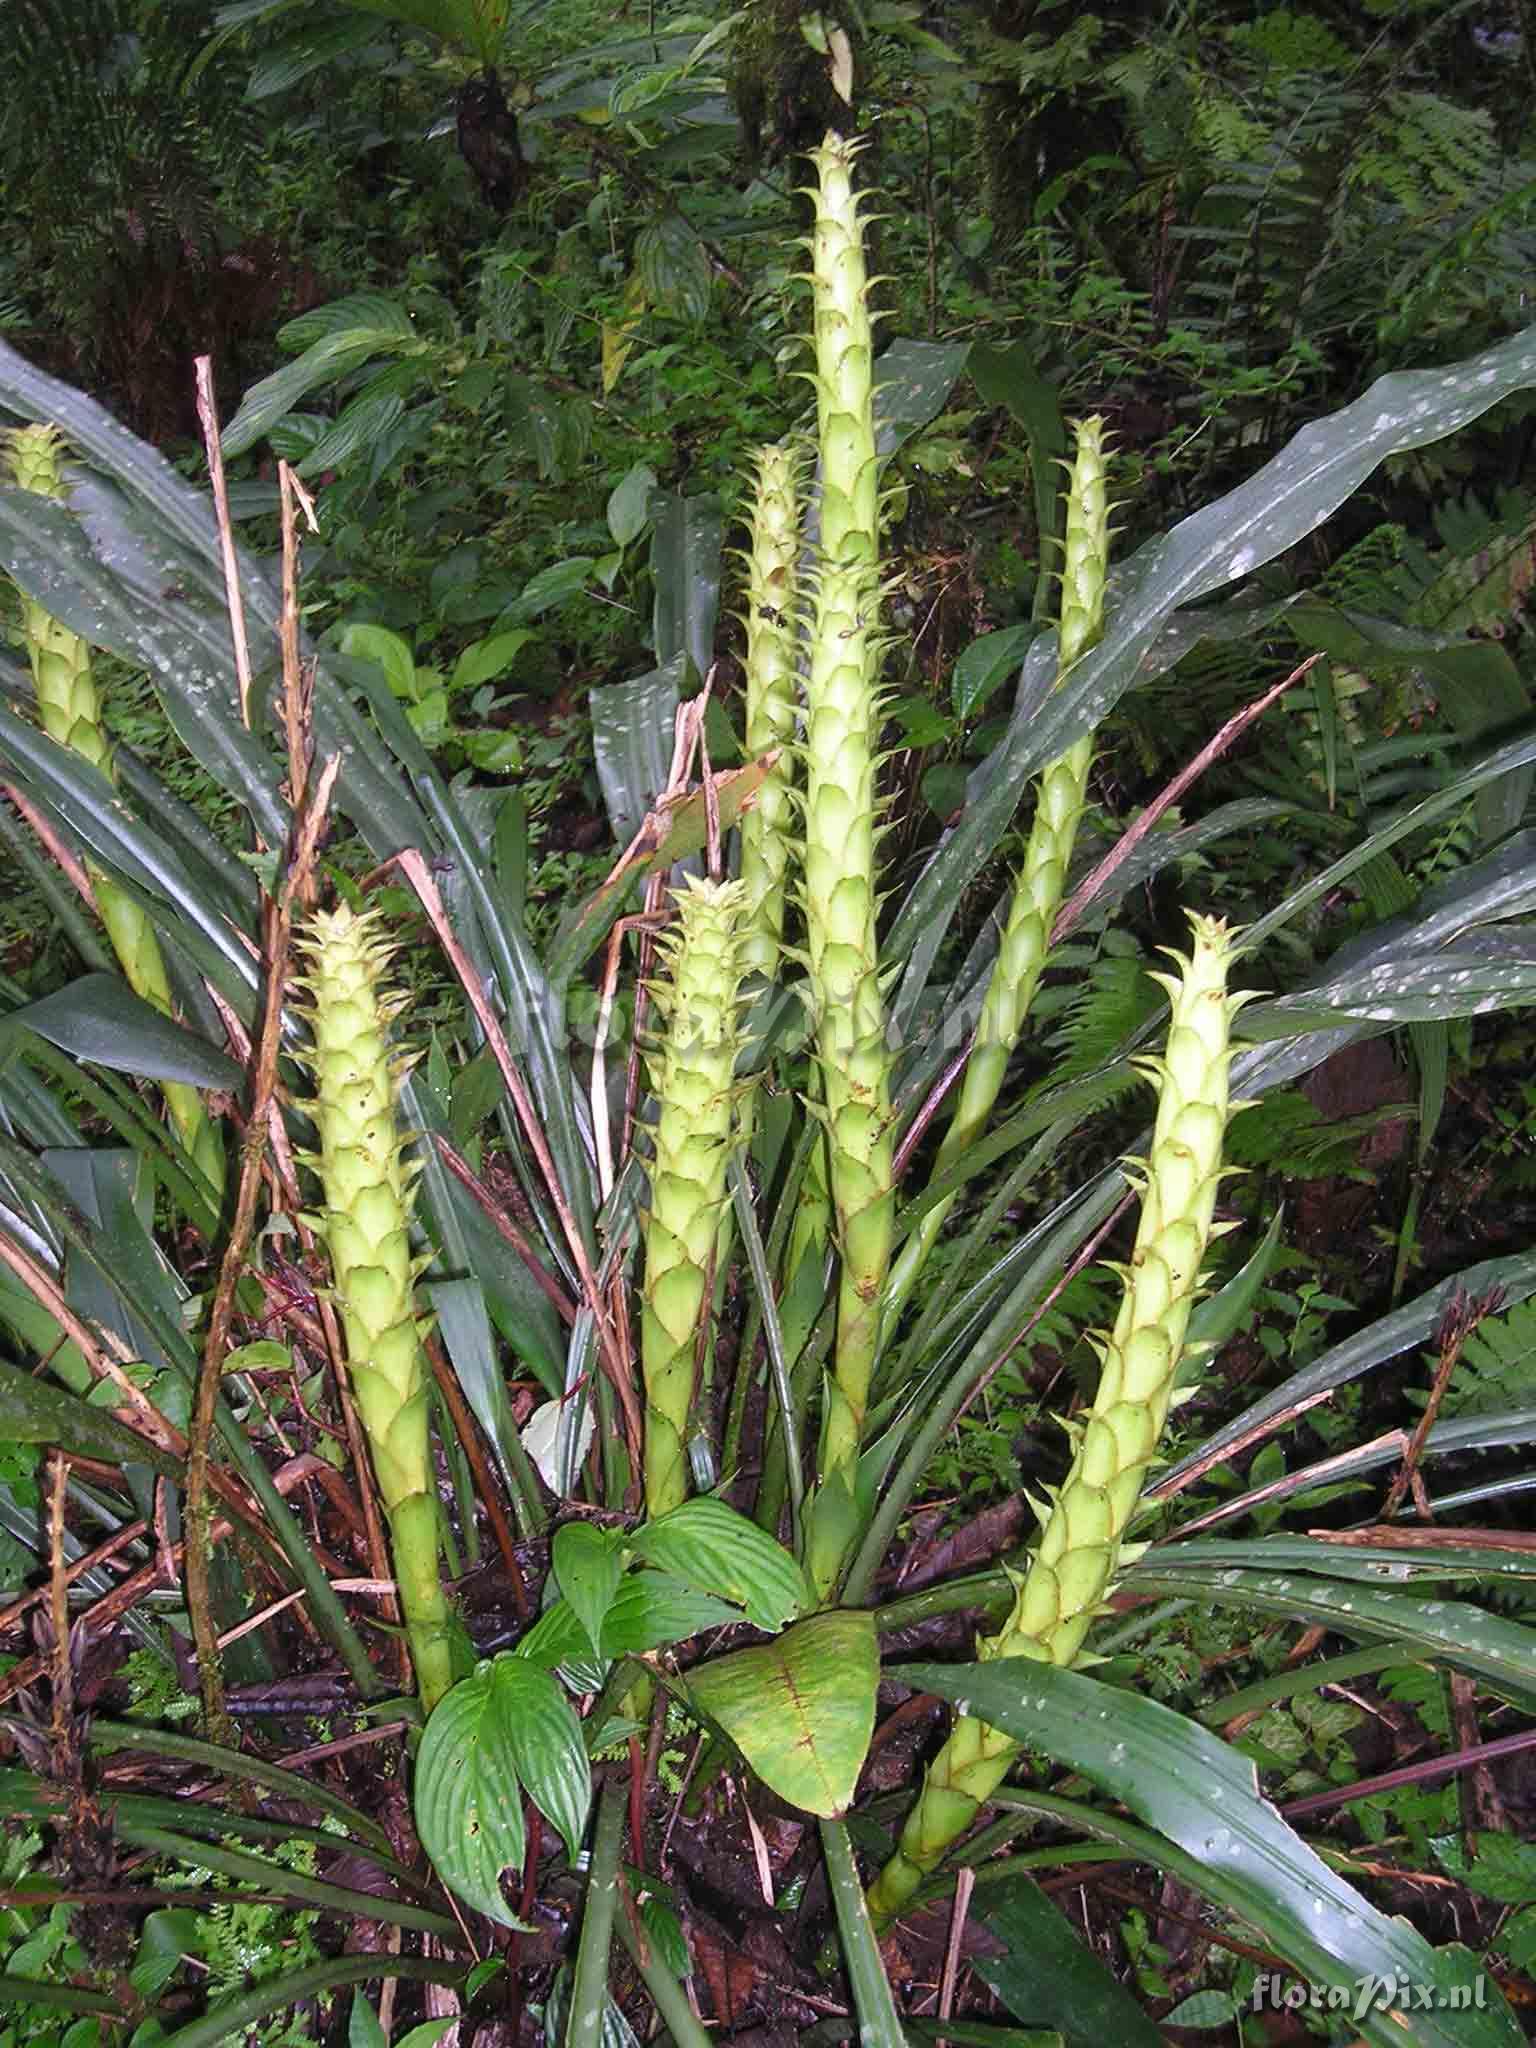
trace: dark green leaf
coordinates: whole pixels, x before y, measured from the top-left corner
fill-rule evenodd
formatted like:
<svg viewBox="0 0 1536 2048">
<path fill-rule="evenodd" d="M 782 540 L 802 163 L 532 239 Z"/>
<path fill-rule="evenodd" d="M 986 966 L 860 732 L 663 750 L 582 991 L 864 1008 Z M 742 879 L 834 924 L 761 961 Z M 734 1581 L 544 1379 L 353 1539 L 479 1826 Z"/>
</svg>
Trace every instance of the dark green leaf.
<svg viewBox="0 0 1536 2048">
<path fill-rule="evenodd" d="M 1231 582 L 1250 575 L 1320 526 L 1386 457 L 1442 439 L 1460 430 L 1511 393 L 1536 383 L 1536 328 L 1529 328 L 1470 359 L 1434 370 L 1394 373 L 1379 380 L 1352 405 L 1305 428 L 1255 476 L 1140 549 L 1112 579 L 1104 636 L 1049 697 L 1032 692 L 1001 746 L 973 776 L 967 812 L 934 854 L 892 928 L 888 958 L 913 950 L 912 979 L 923 983 L 966 886 L 1006 829 L 1031 776 L 1083 734 L 1097 727 L 1124 691 L 1149 675 L 1147 659 L 1170 615 Z M 1043 633 L 1025 664 L 1025 681 L 1036 667 L 1048 692 L 1056 668 L 1055 635 Z"/>
<path fill-rule="evenodd" d="M 614 838 L 620 848 L 628 846 L 667 780 L 673 749 L 673 729 L 685 668 L 685 657 L 680 653 L 656 670 L 632 680 L 593 689 L 590 700 L 596 768 Z"/>
<path fill-rule="evenodd" d="M 988 1890 L 976 1917 L 1003 1944 L 1003 1955 L 973 1957 L 973 1966 L 1018 2021 L 1056 2026 L 1071 2048 L 1160 2048 L 1162 2035 L 1096 1954 L 1085 1947 L 1061 1911 L 1029 1877 L 1019 1874 Z"/>
<path fill-rule="evenodd" d="M 229 1090 L 242 1085 L 243 1072 L 234 1060 L 166 1017 L 136 994 L 116 976 L 103 973 L 84 976 L 67 987 L 9 1014 L 0 1031 L 23 1025 L 76 1058 L 147 1079 L 179 1081 L 201 1088 Z"/>
<path fill-rule="evenodd" d="M 951 680 L 951 697 L 956 716 L 969 719 L 983 706 L 1000 683 L 1016 669 L 1039 629 L 1032 624 L 1014 626 L 986 634 L 966 647 L 955 664 Z"/>
<path fill-rule="evenodd" d="M 622 1540 L 588 1523 L 577 1521 L 564 1524 L 554 1535 L 551 1563 L 561 1592 L 583 1625 L 594 1655 L 602 1655 L 603 1627 L 623 1575 Z"/>
<path fill-rule="evenodd" d="M 894 338 L 876 360 L 874 408 L 877 454 L 881 462 L 887 461 L 906 440 L 938 414 L 966 366 L 971 345 L 963 342 L 933 342 L 902 337 Z"/>
<path fill-rule="evenodd" d="M 678 213 L 672 213 L 642 230 L 635 241 L 635 262 L 649 298 L 657 308 L 691 322 L 700 322 L 708 311 L 712 276 L 709 255 L 698 235 Z"/>
<path fill-rule="evenodd" d="M 706 676 L 713 662 L 715 626 L 719 600 L 724 519 L 719 499 L 712 495 L 685 496 L 680 493 L 659 493 L 655 499 L 651 559 L 654 586 L 653 641 L 658 667 L 664 670 L 678 654 L 686 654 L 699 678 Z"/>
</svg>

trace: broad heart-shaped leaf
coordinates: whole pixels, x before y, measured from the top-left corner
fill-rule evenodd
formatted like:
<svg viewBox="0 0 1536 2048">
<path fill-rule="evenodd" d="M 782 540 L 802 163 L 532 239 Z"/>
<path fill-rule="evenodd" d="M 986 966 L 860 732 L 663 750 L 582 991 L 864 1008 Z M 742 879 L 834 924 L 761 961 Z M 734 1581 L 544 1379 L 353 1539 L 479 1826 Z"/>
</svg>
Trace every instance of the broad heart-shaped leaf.
<svg viewBox="0 0 1536 2048">
<path fill-rule="evenodd" d="M 1163 2036 L 1100 1959 L 1082 1943 L 1066 1917 L 1034 1881 L 1022 1873 L 987 1891 L 977 1917 L 1003 1943 L 1003 1955 L 973 1958 L 973 1965 L 1018 2021 L 1055 2025 L 1069 2048 L 1161 2048 Z"/>
<path fill-rule="evenodd" d="M 781 1628 L 809 1602 L 801 1566 L 772 1536 L 720 1501 L 702 1496 L 688 1501 L 629 1535 L 628 1545 L 637 1556 L 704 1592 L 718 1595 L 739 1605 L 756 1627 L 771 1632 Z"/>
<path fill-rule="evenodd" d="M 1428 1987 L 1440 2010 L 1399 2009 L 1359 2016 L 1364 2038 L 1397 2048 L 1512 2048 L 1524 2038 L 1504 1999 L 1464 1947 L 1432 1948 L 1407 1922 L 1380 1914 L 1295 1833 L 1261 1795 L 1253 1763 L 1209 1732 L 1151 1699 L 1121 1692 L 1092 1679 L 1025 1657 L 965 1666 L 902 1666 L 902 1680 L 939 1696 L 1080 1773 L 1199 1862 L 1207 1895 L 1249 1923 L 1310 1982 L 1356 1996 L 1363 1978 L 1378 1982 L 1398 1972 L 1409 1986 Z M 1474 1992 L 1487 1996 L 1484 2010 L 1471 2008 Z M 1447 2010 L 1453 1992 L 1467 2009 Z"/>
<path fill-rule="evenodd" d="M 1112 579 L 1104 635 L 1057 691 L 1028 703 L 997 750 L 973 773 L 963 820 L 946 835 L 903 905 L 888 942 L 888 958 L 913 955 L 906 992 L 926 981 L 962 892 L 1006 829 L 1032 774 L 1101 722 L 1125 690 L 1166 664 L 1154 644 L 1173 613 L 1262 567 L 1322 525 L 1386 457 L 1435 442 L 1460 430 L 1513 392 L 1536 384 L 1536 326 L 1459 363 L 1427 371 L 1395 372 L 1379 380 L 1351 405 L 1303 429 L 1252 478 L 1141 548 Z M 1032 646 L 1021 679 L 1021 697 L 1028 698 L 1043 676 L 1047 691 L 1056 665 L 1056 639 L 1047 632 Z"/>
<path fill-rule="evenodd" d="M 229 1089 L 240 1087 L 243 1072 L 234 1060 L 167 1018 L 112 974 L 98 973 L 82 977 L 65 988 L 11 1013 L 0 1027 L 1 1034 L 23 1025 L 77 1058 L 147 1079 L 181 1081 L 200 1088 Z"/>
<path fill-rule="evenodd" d="M 852 1799 L 873 1732 L 879 1665 L 873 1615 L 862 1611 L 840 1610 L 809 1617 L 768 1644 L 738 1651 L 691 1670 L 687 1683 L 692 1699 L 730 1738 L 766 1785 L 794 1806 L 830 1820 L 845 1812 Z"/>
<path fill-rule="evenodd" d="M 579 1722 L 555 1679 L 530 1660 L 506 1653 L 485 1663 L 448 1693 L 429 1717 L 417 1763 L 413 1804 L 419 1833 L 438 1876 L 469 1904 L 506 1927 L 520 1926 L 501 1894 L 501 1871 L 521 1864 L 525 1843 L 522 1788 L 560 1833 L 574 1859 L 590 1802 L 590 1774 Z"/>
<path fill-rule="evenodd" d="M 611 1533 L 581 1521 L 566 1523 L 554 1535 L 551 1561 L 560 1590 L 584 1626 L 593 1652 L 601 1655 L 604 1621 L 616 1595 L 624 1568 L 620 1544 Z"/>
</svg>

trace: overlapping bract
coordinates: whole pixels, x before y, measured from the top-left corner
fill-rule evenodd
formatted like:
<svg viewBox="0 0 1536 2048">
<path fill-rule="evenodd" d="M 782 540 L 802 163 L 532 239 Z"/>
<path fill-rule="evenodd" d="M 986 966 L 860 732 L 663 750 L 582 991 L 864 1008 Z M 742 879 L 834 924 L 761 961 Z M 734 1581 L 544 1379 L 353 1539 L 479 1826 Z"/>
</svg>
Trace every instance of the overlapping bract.
<svg viewBox="0 0 1536 2048">
<path fill-rule="evenodd" d="M 757 452 L 753 489 L 746 611 L 745 704 L 746 748 L 750 758 L 777 756 L 741 821 L 741 878 L 744 890 L 742 958 L 745 970 L 772 976 L 778 967 L 783 934 L 787 875 L 796 832 L 793 822 L 793 753 L 798 700 L 798 558 L 801 545 L 798 463 L 784 444 L 769 444 Z"/>
<path fill-rule="evenodd" d="M 951 1169 L 983 1136 L 1012 1055 L 1018 1045 L 1049 953 L 1051 931 L 1062 901 L 1093 756 L 1093 736 L 1087 734 L 1045 767 L 1036 786 L 1035 807 L 1024 855 L 951 1122 L 936 1163 L 936 1175 Z M 1058 681 L 1101 636 L 1109 545 L 1109 510 L 1103 418 L 1097 415 L 1078 423 L 1066 518 L 1059 632 Z M 926 1213 L 906 1243 L 892 1271 L 886 1313 L 900 1314 L 953 1205 L 953 1195 Z"/>
<path fill-rule="evenodd" d="M 681 1503 L 688 1490 L 687 1442 L 697 1360 L 706 1329 L 733 1134 L 734 1069 L 739 1040 L 739 992 L 743 969 L 744 885 L 690 879 L 676 895 L 677 922 L 660 943 L 666 974 L 653 988 L 664 1026 L 649 1064 L 658 1107 L 645 1229 L 641 1359 L 645 1398 L 645 1498 L 648 1515 L 658 1516 Z"/>
<path fill-rule="evenodd" d="M 1096 1341 L 1103 1370 L 1088 1418 L 1074 1427 L 1075 1455 L 1067 1477 L 1042 1512 L 1043 1532 L 1006 1625 L 978 1649 L 983 1658 L 1030 1656 L 1064 1666 L 1073 1663 L 1121 1563 L 1123 1537 L 1139 1502 L 1171 1405 L 1188 1323 L 1212 1230 L 1229 1105 L 1230 1022 L 1244 997 L 1226 992 L 1234 937 L 1219 920 L 1191 915 L 1193 943 L 1177 977 L 1159 975 L 1173 1002 L 1165 1053 L 1142 1064 L 1158 1085 L 1159 1103 L 1148 1159 L 1128 1163 L 1142 1190 L 1139 1225 L 1114 1329 Z M 980 1803 L 999 1785 L 1018 1749 L 1013 1739 L 969 1716 L 961 1716 L 928 1773 L 895 1854 L 870 1893 L 871 1908 L 881 1919 L 893 1916 L 973 1819 Z"/>
<path fill-rule="evenodd" d="M 890 1258 L 893 1214 L 889 1063 L 876 934 L 876 773 L 880 710 L 876 679 L 882 644 L 879 628 L 878 475 L 873 418 L 873 344 L 861 215 L 851 177 L 859 145 L 830 134 L 811 158 L 818 176 L 811 273 L 821 475 L 820 540 L 806 683 L 804 900 L 807 957 L 827 1146 L 827 1169 L 841 1262 L 834 1370 L 826 1391 L 818 1495 L 812 1511 L 807 1562 L 816 1592 L 825 1598 L 834 1587 L 855 1528 L 855 1482 Z"/>
<path fill-rule="evenodd" d="M 410 1248 L 411 1170 L 394 1109 L 403 1063 L 390 1047 L 388 1027 L 402 1000 L 385 996 L 381 985 L 393 952 L 376 917 L 343 906 L 313 916 L 299 941 L 307 962 L 312 1045 L 305 1057 L 315 1079 L 314 1115 L 322 1149 L 309 1162 L 320 1175 L 326 1207 L 312 1220 L 327 1249 L 345 1335 L 353 1399 L 370 1448 L 380 1495 L 390 1526 L 395 1569 L 421 1698 L 428 1710 L 452 1683 L 451 1618 L 438 1571 L 438 1504 L 429 1430 L 429 1384 L 414 1296 L 417 1265 Z"/>
</svg>

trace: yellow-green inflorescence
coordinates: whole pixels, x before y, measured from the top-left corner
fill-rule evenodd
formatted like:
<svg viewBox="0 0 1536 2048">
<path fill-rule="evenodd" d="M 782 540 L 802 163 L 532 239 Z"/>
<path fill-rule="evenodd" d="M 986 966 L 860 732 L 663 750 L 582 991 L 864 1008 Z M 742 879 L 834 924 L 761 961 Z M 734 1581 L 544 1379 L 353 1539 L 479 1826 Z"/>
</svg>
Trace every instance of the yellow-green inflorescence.
<svg viewBox="0 0 1536 2048">
<path fill-rule="evenodd" d="M 1072 1431 L 1076 1450 L 1068 1476 L 1041 1513 L 1043 1532 L 1003 1630 L 978 1648 L 982 1659 L 1028 1656 L 1063 1666 L 1072 1665 L 1128 1551 L 1122 1542 L 1156 1454 L 1173 1397 L 1190 1314 L 1211 1236 L 1229 1105 L 1230 1022 L 1245 997 L 1228 993 L 1227 977 L 1235 951 L 1233 934 L 1218 920 L 1192 915 L 1192 945 L 1176 976 L 1158 976 L 1171 995 L 1172 1011 L 1164 1055 L 1142 1063 L 1160 1092 L 1148 1159 L 1127 1163 L 1141 1194 L 1140 1220 L 1114 1329 L 1096 1340 L 1102 1373 L 1092 1410 Z M 881 1920 L 895 1916 L 1000 1783 L 1018 1750 L 1013 1740 L 969 1716 L 962 1716 L 932 1766 L 894 1855 L 869 1895 L 872 1909 Z"/>
<path fill-rule="evenodd" d="M 745 896 L 743 883 L 690 880 L 676 893 L 677 921 L 660 943 L 666 975 L 652 987 L 664 1025 L 649 1063 L 658 1107 L 644 1236 L 641 1354 L 645 1399 L 644 1487 L 647 1513 L 654 1518 L 677 1506 L 689 1491 L 687 1447 L 696 1371 L 704 1338 L 734 1131 L 735 1062 L 740 1040 L 739 1021 Z"/>
<path fill-rule="evenodd" d="M 880 708 L 877 675 L 883 647 L 879 624 L 878 477 L 873 420 L 873 344 L 861 216 L 852 176 L 858 145 L 830 133 L 814 154 L 816 216 L 811 239 L 816 393 L 822 475 L 819 552 L 806 683 L 804 882 L 806 948 L 840 1273 L 833 1371 L 826 1390 L 817 1493 L 810 1521 L 807 1564 L 818 1597 L 826 1599 L 834 1589 L 855 1529 L 855 1486 L 890 1259 L 893 1203 L 889 1062 L 876 940 L 876 774 Z"/>
<path fill-rule="evenodd" d="M 744 894 L 742 951 L 744 970 L 772 977 L 778 966 L 783 934 L 787 873 L 795 833 L 792 822 L 793 750 L 799 693 L 798 557 L 800 549 L 799 462 L 784 444 L 770 444 L 757 451 L 752 502 L 747 591 L 745 680 L 746 748 L 750 759 L 777 756 L 741 822 L 741 876 Z"/>
<path fill-rule="evenodd" d="M 368 1442 L 382 1502 L 389 1522 L 395 1573 L 421 1700 L 428 1711 L 453 1683 L 453 1623 L 438 1568 L 439 1505 L 430 1439 L 429 1378 L 415 1302 L 416 1262 L 410 1248 L 412 1165 L 406 1161 L 395 1105 L 406 1061 L 391 1049 L 389 1026 L 405 999 L 385 994 L 383 983 L 393 950 L 376 916 L 342 907 L 313 916 L 302 935 L 313 1042 L 305 1057 L 315 1076 L 314 1115 L 321 1151 L 307 1162 L 320 1174 L 326 1207 L 312 1220 L 328 1251 L 345 1336 L 353 1400 Z"/>
<path fill-rule="evenodd" d="M 22 597 L 22 623 L 42 726 L 53 740 L 75 752 L 115 782 L 111 748 L 102 722 L 89 645 L 36 601 Z M 93 865 L 89 871 L 97 908 L 125 975 L 135 992 L 166 1016 L 172 1016 L 171 993 L 163 956 L 151 924 L 135 899 Z M 221 1137 L 196 1089 L 186 1083 L 164 1082 L 164 1099 L 180 1139 L 206 1179 L 215 1208 L 224 1186 L 225 1160 Z M 16 429 L 7 437 L 6 452 L 12 476 L 20 488 L 57 500 L 65 496 L 58 431 L 54 426 L 32 425 Z"/>
<path fill-rule="evenodd" d="M 1051 930 L 1062 900 L 1093 756 L 1092 735 L 1085 735 L 1045 767 L 1036 786 L 1035 809 L 1023 859 L 952 1120 L 935 1164 L 939 1175 L 958 1164 L 983 1136 L 1010 1059 L 1019 1042 L 1048 956 Z M 1078 423 L 1066 518 L 1059 635 L 1058 680 L 1101 638 L 1109 542 L 1109 508 L 1103 419 L 1097 415 Z M 887 1314 L 894 1319 L 904 1305 L 956 1199 L 952 1195 L 925 1213 L 894 1264 L 887 1296 Z"/>
</svg>

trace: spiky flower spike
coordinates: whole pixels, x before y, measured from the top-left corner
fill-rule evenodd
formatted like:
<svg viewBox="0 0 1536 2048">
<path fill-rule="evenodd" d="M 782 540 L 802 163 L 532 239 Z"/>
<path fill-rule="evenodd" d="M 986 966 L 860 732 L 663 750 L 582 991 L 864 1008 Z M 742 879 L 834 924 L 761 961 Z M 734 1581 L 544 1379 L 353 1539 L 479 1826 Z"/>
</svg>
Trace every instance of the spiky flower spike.
<svg viewBox="0 0 1536 2048">
<path fill-rule="evenodd" d="M 778 758 L 741 821 L 741 877 L 744 887 L 743 965 L 746 971 L 772 976 L 778 965 L 783 929 L 786 872 L 790 854 L 793 763 L 791 752 L 798 697 L 797 565 L 801 539 L 797 463 L 783 443 L 761 447 L 756 456 L 748 568 L 745 681 L 747 754 L 756 759 L 776 751 Z"/>
<path fill-rule="evenodd" d="M 1037 785 L 1035 810 L 1024 856 L 953 1117 L 933 1170 L 937 1176 L 957 1164 L 983 1135 L 1011 1056 L 1019 1042 L 1048 955 L 1051 930 L 1060 906 L 1094 753 L 1092 735 L 1085 735 L 1045 767 Z M 1058 681 L 1101 636 L 1109 542 L 1107 478 L 1103 417 L 1095 416 L 1078 423 L 1067 510 L 1059 638 Z M 927 1212 L 906 1242 L 893 1269 L 887 1295 L 887 1315 L 899 1315 L 954 1203 L 953 1195 Z"/>
<path fill-rule="evenodd" d="M 859 145 L 830 133 L 811 159 L 818 177 L 812 247 L 815 367 L 822 477 L 820 548 L 806 689 L 804 904 L 810 991 L 814 1007 L 829 1181 L 841 1264 L 833 1373 L 826 1390 L 817 1493 L 810 1520 L 806 1565 L 819 1598 L 835 1588 L 855 1527 L 855 1483 L 890 1257 L 893 1203 L 888 1054 L 876 943 L 876 747 L 880 718 L 876 678 L 880 658 L 877 472 L 872 400 L 872 334 L 861 216 L 851 177 Z"/>
<path fill-rule="evenodd" d="M 112 780 L 116 779 L 109 743 L 102 722 L 89 645 L 35 601 L 22 596 L 22 624 L 42 723 L 50 738 L 77 753 Z M 97 908 L 130 987 L 164 1015 L 172 1016 L 171 995 L 163 957 L 150 922 L 136 901 L 92 864 L 89 871 Z M 195 1087 L 168 1081 L 162 1091 L 179 1137 L 209 1183 L 215 1206 L 223 1188 L 225 1163 L 222 1142 Z M 6 436 L 4 453 L 18 487 L 55 500 L 65 498 L 58 429 L 50 425 L 28 425 Z"/>
<path fill-rule="evenodd" d="M 676 895 L 678 922 L 661 942 L 667 977 L 653 988 L 665 1027 L 651 1060 L 652 1083 L 659 1105 L 644 1236 L 641 1359 L 646 1405 L 644 1476 L 647 1514 L 658 1517 L 684 1500 L 688 1487 L 687 1443 L 702 1329 L 707 1313 L 732 1140 L 735 1059 L 740 1040 L 738 1020 L 742 957 L 743 884 L 690 880 Z"/>
<path fill-rule="evenodd" d="M 1114 1330 L 1097 1341 L 1102 1370 L 1095 1403 L 1079 1429 L 1072 1466 L 1044 1518 L 1043 1533 L 1003 1630 L 978 1648 L 982 1659 L 1028 1656 L 1059 1665 L 1073 1664 L 1122 1558 L 1122 1539 L 1139 1501 L 1170 1408 L 1189 1317 L 1210 1238 L 1229 1106 L 1230 1021 L 1245 997 L 1226 992 L 1235 939 L 1222 921 L 1191 915 L 1193 942 L 1189 956 L 1175 955 L 1180 975 L 1157 978 L 1170 990 L 1172 1010 L 1165 1055 L 1142 1064 L 1158 1085 L 1159 1100 L 1150 1155 L 1134 1165 L 1142 1192 L 1139 1226 Z M 883 1920 L 894 1916 L 1000 1783 L 1018 1750 L 1011 1738 L 968 1716 L 959 1719 L 931 1768 L 896 1852 L 870 1894 L 871 1909 Z"/>
<path fill-rule="evenodd" d="M 428 1712 L 453 1683 L 451 1615 L 438 1570 L 439 1506 L 429 1431 L 429 1384 L 415 1304 L 415 1272 L 409 1238 L 413 1169 L 405 1162 L 395 1106 L 404 1063 L 390 1052 L 389 1025 L 404 999 L 385 995 L 382 981 L 393 952 L 375 915 L 341 907 L 312 916 L 299 941 L 306 963 L 313 1046 L 304 1057 L 314 1073 L 320 1153 L 309 1160 L 323 1183 L 325 1207 L 313 1220 L 328 1252 L 344 1328 L 353 1399 L 366 1436 L 390 1530 L 394 1565 L 420 1697 Z"/>
</svg>

